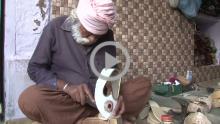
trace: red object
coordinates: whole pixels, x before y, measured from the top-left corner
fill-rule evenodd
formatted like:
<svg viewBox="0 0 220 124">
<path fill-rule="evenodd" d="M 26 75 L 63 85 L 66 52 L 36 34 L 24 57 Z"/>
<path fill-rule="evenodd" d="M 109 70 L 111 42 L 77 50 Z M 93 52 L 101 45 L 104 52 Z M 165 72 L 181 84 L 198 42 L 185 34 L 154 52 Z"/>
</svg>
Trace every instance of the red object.
<svg viewBox="0 0 220 124">
<path fill-rule="evenodd" d="M 173 85 L 177 79 L 176 77 L 170 77 L 169 79 L 169 83 L 170 81 Z"/>
<path fill-rule="evenodd" d="M 171 115 L 162 115 L 161 118 L 162 121 L 165 122 L 172 122 L 173 120 L 173 116 Z"/>
</svg>

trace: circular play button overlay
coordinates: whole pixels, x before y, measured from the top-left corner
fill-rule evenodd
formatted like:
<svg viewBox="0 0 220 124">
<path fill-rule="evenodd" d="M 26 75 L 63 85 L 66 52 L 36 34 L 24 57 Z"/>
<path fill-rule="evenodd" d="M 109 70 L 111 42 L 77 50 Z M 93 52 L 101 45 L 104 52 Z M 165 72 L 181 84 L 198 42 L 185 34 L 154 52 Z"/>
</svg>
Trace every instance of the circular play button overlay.
<svg viewBox="0 0 220 124">
<path fill-rule="evenodd" d="M 130 65 L 130 57 L 126 48 L 121 45 L 120 43 L 111 41 L 106 41 L 108 42 L 104 42 L 95 47 L 91 54 L 90 59 L 90 63 L 91 69 L 96 76 L 104 80 L 113 81 L 118 80 L 122 77 L 128 72 Z M 125 57 L 125 65 L 121 72 L 119 72 L 115 75 L 110 77 L 107 77 L 103 75 L 99 72 L 98 71 L 94 63 L 95 63 L 95 57 L 97 53 L 101 48 L 105 47 L 107 46 L 114 46 L 115 48 L 120 50 L 121 52 L 122 50 L 122 55 L 126 56 Z M 107 52 L 105 52 L 105 68 L 103 69 L 107 69 L 110 68 L 119 63 L 120 63 L 120 61 L 116 59 L 117 58 L 113 56 Z"/>
</svg>

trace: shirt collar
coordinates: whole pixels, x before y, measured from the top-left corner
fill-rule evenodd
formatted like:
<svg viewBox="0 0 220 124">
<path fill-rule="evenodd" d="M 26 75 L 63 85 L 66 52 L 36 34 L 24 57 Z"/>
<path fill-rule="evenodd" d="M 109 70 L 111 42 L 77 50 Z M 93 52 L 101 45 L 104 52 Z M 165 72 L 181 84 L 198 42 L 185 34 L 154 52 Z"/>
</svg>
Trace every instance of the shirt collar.
<svg viewBox="0 0 220 124">
<path fill-rule="evenodd" d="M 76 22 L 78 20 L 73 20 L 72 17 L 68 16 L 70 17 L 67 17 L 61 26 L 61 30 L 62 28 L 63 30 L 71 32 L 72 31 L 72 27 Z"/>
</svg>

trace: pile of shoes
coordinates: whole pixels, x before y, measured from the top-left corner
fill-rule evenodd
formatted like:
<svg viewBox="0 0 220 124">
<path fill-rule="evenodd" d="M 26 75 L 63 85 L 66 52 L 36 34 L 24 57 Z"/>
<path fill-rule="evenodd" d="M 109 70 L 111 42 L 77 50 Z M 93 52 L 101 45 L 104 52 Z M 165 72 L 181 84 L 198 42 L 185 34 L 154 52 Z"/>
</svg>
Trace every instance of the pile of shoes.
<svg viewBox="0 0 220 124">
<path fill-rule="evenodd" d="M 151 110 L 149 113 L 147 120 L 147 123 L 150 124 L 158 124 L 162 123 L 161 117 L 162 115 L 166 115 L 167 113 L 163 110 L 164 109 L 157 104 L 159 103 L 154 102 L 156 101 L 150 100 L 149 103 Z"/>
<path fill-rule="evenodd" d="M 212 99 L 212 107 L 215 108 L 219 108 L 220 106 L 220 90 L 219 89 L 215 91 L 210 95 Z"/>
<path fill-rule="evenodd" d="M 187 108 L 187 112 L 191 113 L 192 112 L 199 112 L 206 113 L 210 111 L 212 107 L 212 101 L 210 97 L 194 97 L 196 98 L 192 99 Z"/>
</svg>

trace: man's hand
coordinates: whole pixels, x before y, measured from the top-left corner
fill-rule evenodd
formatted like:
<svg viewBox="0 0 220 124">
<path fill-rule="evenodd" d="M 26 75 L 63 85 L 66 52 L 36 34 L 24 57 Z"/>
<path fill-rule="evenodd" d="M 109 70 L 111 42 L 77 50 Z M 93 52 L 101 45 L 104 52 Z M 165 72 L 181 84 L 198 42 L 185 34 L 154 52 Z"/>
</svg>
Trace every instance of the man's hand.
<svg viewBox="0 0 220 124">
<path fill-rule="evenodd" d="M 70 95 L 73 100 L 79 103 L 81 103 L 81 105 L 85 105 L 86 101 L 87 97 L 88 98 L 93 102 L 95 102 L 94 97 L 93 98 L 92 94 L 89 89 L 87 85 L 85 84 L 80 84 L 78 85 L 67 85 L 69 86 L 65 88 L 64 92 L 65 92 Z"/>
<path fill-rule="evenodd" d="M 119 96 L 119 98 L 116 106 L 113 112 L 113 115 L 116 117 L 120 117 L 125 111 L 125 104 L 122 96 Z"/>
<path fill-rule="evenodd" d="M 71 96 L 72 99 L 77 102 L 81 104 L 81 105 L 85 105 L 86 101 L 88 98 L 93 102 L 95 102 L 94 98 L 91 92 L 86 84 L 81 84 L 77 85 L 69 84 L 64 90 L 63 88 L 64 87 L 65 83 L 62 81 L 58 81 L 58 87 L 59 89 L 61 89 L 66 93 Z M 62 88 L 59 88 L 59 87 L 63 87 Z"/>
</svg>

